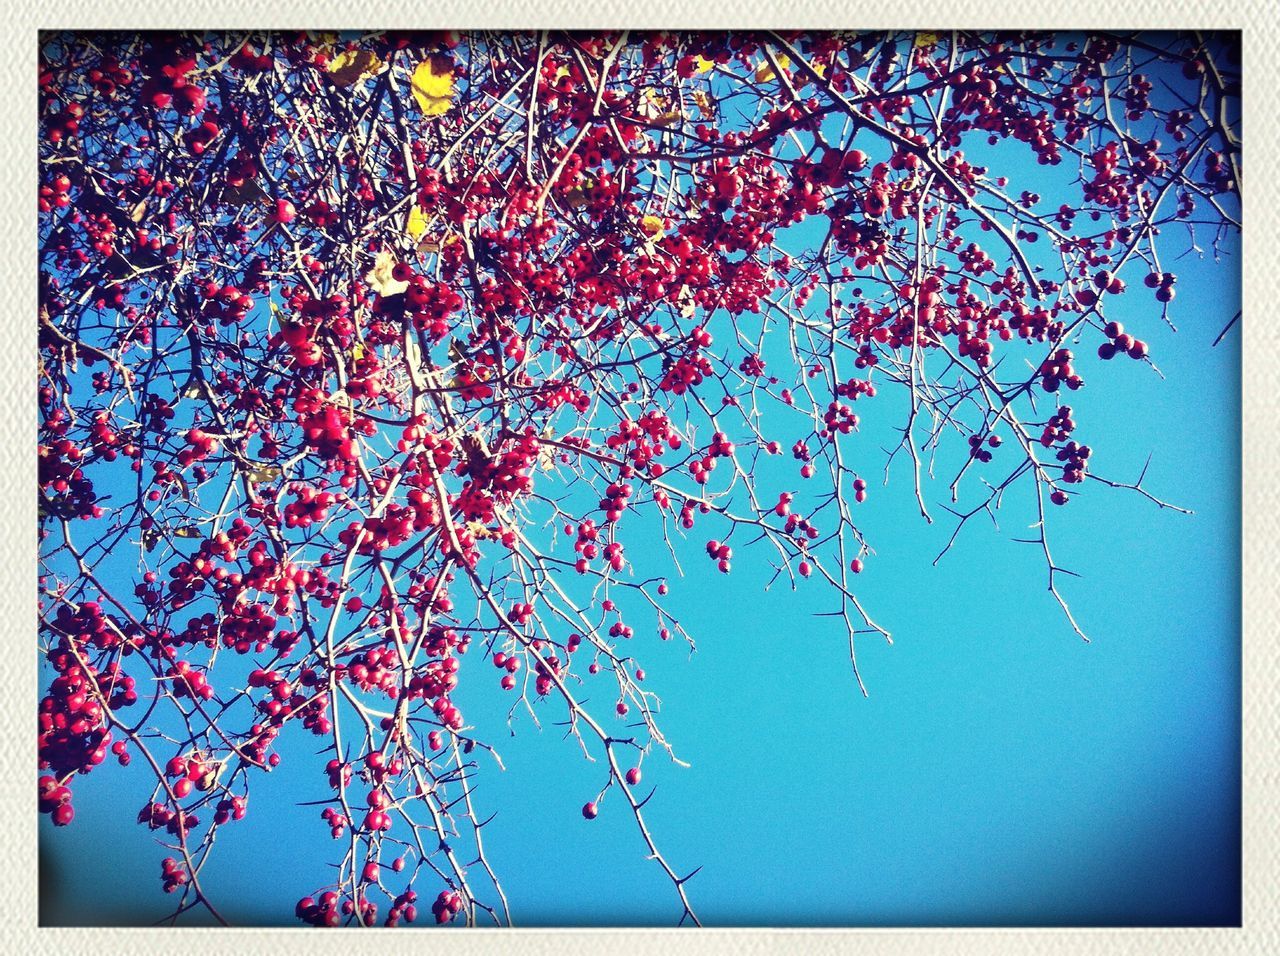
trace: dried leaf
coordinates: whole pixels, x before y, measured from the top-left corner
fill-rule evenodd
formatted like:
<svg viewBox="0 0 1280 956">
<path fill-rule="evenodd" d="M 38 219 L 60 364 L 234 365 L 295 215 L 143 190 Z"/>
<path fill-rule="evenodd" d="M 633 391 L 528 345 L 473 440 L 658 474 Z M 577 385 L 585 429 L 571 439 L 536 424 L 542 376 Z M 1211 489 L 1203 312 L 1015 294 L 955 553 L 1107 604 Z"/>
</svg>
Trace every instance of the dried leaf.
<svg viewBox="0 0 1280 956">
<path fill-rule="evenodd" d="M 249 478 L 256 483 L 263 483 L 273 481 L 281 477 L 283 470 L 280 466 L 262 463 L 255 463 L 248 468 L 246 473 Z"/>
<path fill-rule="evenodd" d="M 395 280 L 392 273 L 397 263 L 395 257 L 389 252 L 384 250 L 378 254 L 373 269 L 365 275 L 365 281 L 373 291 L 382 296 L 390 296 L 404 293 L 408 287 L 408 282 Z"/>
<path fill-rule="evenodd" d="M 660 93 L 654 89 L 650 88 L 641 91 L 638 115 L 657 125 L 670 125 L 682 118 L 677 104 L 670 98 Z"/>
<path fill-rule="evenodd" d="M 716 114 L 715 102 L 712 98 L 709 93 L 703 90 L 694 90 L 693 95 L 694 101 L 704 118 L 709 119 L 714 119 Z"/>
<path fill-rule="evenodd" d="M 416 68 L 411 79 L 411 90 L 419 106 L 427 117 L 442 115 L 451 108 L 455 91 L 452 64 L 444 57 L 429 57 Z"/>
<path fill-rule="evenodd" d="M 224 188 L 221 195 L 222 201 L 237 205 L 245 205 L 267 199 L 266 193 L 256 179 L 251 178 L 245 180 L 241 186 L 233 186 L 229 185 Z"/>
<path fill-rule="evenodd" d="M 550 472 L 555 468 L 559 452 L 556 446 L 548 443 L 539 445 L 538 456 L 538 464 L 544 472 Z M 552 425 L 547 425 L 540 436 L 544 439 L 554 439 L 556 433 Z"/>
<path fill-rule="evenodd" d="M 321 52 L 331 51 L 341 39 L 336 32 L 307 31 L 307 36 L 314 47 Z"/>
<path fill-rule="evenodd" d="M 204 536 L 197 525 L 183 525 L 173 530 L 173 536 L 181 538 L 195 538 Z"/>
<path fill-rule="evenodd" d="M 214 761 L 206 767 L 205 771 L 195 783 L 196 788 L 202 791 L 208 791 L 212 789 L 216 786 L 225 766 L 225 762 L 221 761 Z"/>
<path fill-rule="evenodd" d="M 495 539 L 499 538 L 501 533 L 499 528 L 491 528 L 479 521 L 469 521 L 466 526 L 468 530 L 473 536 L 477 540 Z"/>
<path fill-rule="evenodd" d="M 379 71 L 383 65 L 376 53 L 366 50 L 347 50 L 334 57 L 328 65 L 327 70 L 330 79 L 339 87 L 350 87 L 362 79 Z"/>
<path fill-rule="evenodd" d="M 695 314 L 696 308 L 696 299 L 687 284 L 683 284 L 677 294 L 677 301 L 680 306 L 680 312 L 681 316 L 686 318 L 691 317 Z"/>
</svg>

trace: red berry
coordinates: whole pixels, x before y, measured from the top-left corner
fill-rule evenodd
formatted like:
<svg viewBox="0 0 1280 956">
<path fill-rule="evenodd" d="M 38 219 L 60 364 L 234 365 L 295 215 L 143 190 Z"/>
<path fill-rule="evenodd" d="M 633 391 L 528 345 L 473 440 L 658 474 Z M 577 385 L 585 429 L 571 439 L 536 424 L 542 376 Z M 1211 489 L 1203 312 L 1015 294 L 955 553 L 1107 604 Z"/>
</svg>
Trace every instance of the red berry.
<svg viewBox="0 0 1280 956">
<path fill-rule="evenodd" d="M 192 85 L 185 85 L 176 90 L 173 100 L 174 106 L 181 114 L 190 116 L 203 110 L 206 104 L 206 95 L 203 89 Z"/>
<path fill-rule="evenodd" d="M 273 222 L 284 224 L 291 223 L 296 217 L 296 209 L 293 203 L 286 199 L 280 199 L 276 201 L 271 218 Z"/>
</svg>

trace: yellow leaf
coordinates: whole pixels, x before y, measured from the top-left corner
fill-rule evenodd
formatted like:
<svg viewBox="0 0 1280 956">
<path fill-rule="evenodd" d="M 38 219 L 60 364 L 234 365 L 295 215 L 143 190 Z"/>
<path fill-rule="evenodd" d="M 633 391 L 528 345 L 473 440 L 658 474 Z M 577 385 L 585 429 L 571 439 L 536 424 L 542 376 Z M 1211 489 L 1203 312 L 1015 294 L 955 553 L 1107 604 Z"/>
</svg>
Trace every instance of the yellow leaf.
<svg viewBox="0 0 1280 956">
<path fill-rule="evenodd" d="M 918 48 L 936 46 L 939 41 L 939 35 L 931 33 L 918 33 L 915 38 L 914 45 Z"/>
<path fill-rule="evenodd" d="M 367 352 L 367 348 L 362 341 L 358 341 L 352 348 L 351 355 L 353 362 L 359 362 Z"/>
<path fill-rule="evenodd" d="M 424 114 L 428 116 L 435 116 L 444 114 L 451 108 L 454 94 L 454 76 L 452 68 L 445 59 L 432 57 L 422 62 L 414 71 L 411 82 L 412 92 Z"/>
<path fill-rule="evenodd" d="M 582 208 L 588 204 L 587 190 L 593 187 L 595 183 L 594 179 L 587 177 L 583 177 L 580 184 L 573 187 L 565 193 L 565 200 L 567 205 L 573 209 Z"/>
<path fill-rule="evenodd" d="M 428 227 L 428 218 L 421 208 L 415 204 L 411 209 L 409 213 L 406 231 L 410 238 L 417 240 L 421 237 Z"/>
<path fill-rule="evenodd" d="M 374 52 L 365 50 L 348 50 L 339 54 L 330 61 L 327 70 L 332 81 L 343 88 L 351 86 L 366 76 L 376 73 L 382 66 L 382 62 Z"/>
<path fill-rule="evenodd" d="M 775 78 L 775 74 L 770 63 L 766 60 L 760 64 L 755 74 L 757 82 L 766 82 Z M 779 67 L 784 70 L 788 68 L 791 62 L 789 58 L 786 54 L 777 54 L 775 59 Z"/>
<path fill-rule="evenodd" d="M 708 72 L 714 68 L 715 62 L 704 57 L 699 54 L 694 56 L 695 73 L 703 73 Z"/>
<path fill-rule="evenodd" d="M 478 521 L 468 521 L 466 527 L 477 540 L 496 539 L 500 536 L 500 532 L 498 528 L 491 528 L 482 522 Z"/>
<path fill-rule="evenodd" d="M 655 239 L 661 237 L 664 233 L 663 221 L 660 217 L 652 215 L 646 215 L 641 220 L 640 224 L 641 228 L 650 238 Z"/>
<path fill-rule="evenodd" d="M 715 104 L 713 99 L 706 91 L 700 90 L 694 90 L 693 95 L 694 101 L 704 118 L 714 118 L 715 114 Z"/>
<path fill-rule="evenodd" d="M 186 525 L 174 529 L 173 533 L 175 537 L 188 538 L 202 537 L 200 529 L 194 525 Z"/>
<path fill-rule="evenodd" d="M 669 125 L 680 119 L 681 115 L 678 108 L 678 103 L 673 104 L 673 100 L 649 87 L 641 92 L 638 114 L 642 117 L 657 125 Z M 677 108 L 671 109 L 674 104 Z"/>
<path fill-rule="evenodd" d="M 309 31 L 307 35 L 316 49 L 323 52 L 331 50 L 339 42 L 340 38 L 338 34 L 333 32 L 323 32 Z"/>
<path fill-rule="evenodd" d="M 793 78 L 798 89 L 802 89 L 806 87 L 814 81 L 811 74 L 807 71 L 795 73 Z M 824 79 L 827 71 L 827 64 L 819 62 L 814 62 L 810 64 L 811 73 L 816 75 L 820 80 Z"/>
<path fill-rule="evenodd" d="M 246 473 L 249 478 L 256 483 L 262 483 L 272 481 L 281 477 L 283 471 L 281 467 L 269 464 L 258 463 L 251 466 Z"/>
</svg>

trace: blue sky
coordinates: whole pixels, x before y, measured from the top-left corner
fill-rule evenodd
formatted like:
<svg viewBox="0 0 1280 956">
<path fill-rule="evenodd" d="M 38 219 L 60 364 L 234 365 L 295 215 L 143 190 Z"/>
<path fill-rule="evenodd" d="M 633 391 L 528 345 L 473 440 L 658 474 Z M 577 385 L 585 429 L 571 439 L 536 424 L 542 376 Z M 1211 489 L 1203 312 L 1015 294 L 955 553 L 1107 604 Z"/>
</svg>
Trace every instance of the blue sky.
<svg viewBox="0 0 1280 956">
<path fill-rule="evenodd" d="M 1070 397 L 1096 472 L 1133 482 L 1150 456 L 1144 486 L 1196 514 L 1166 512 L 1135 494 L 1091 484 L 1050 516 L 1055 556 L 1082 577 L 1064 580 L 1062 589 L 1091 644 L 1076 638 L 1046 589 L 1043 559 L 1035 546 L 1016 543 L 1034 514 L 1015 492 L 999 513 L 1000 531 L 974 521 L 938 566 L 931 563 L 951 533 L 945 478 L 924 488 L 937 522 L 920 520 L 906 468 L 896 466 L 885 489 L 874 466 L 871 499 L 857 514 L 876 554 L 857 581 L 859 598 L 895 642 L 862 637 L 857 654 L 871 696 L 863 699 L 852 679 L 842 628 L 830 617 L 833 596 L 816 581 L 764 590 L 769 568 L 742 552 L 729 576 L 716 574 L 700 551 L 713 530 L 699 528 L 679 549 L 689 578 L 672 577 L 668 606 L 697 640 L 697 650 L 639 635 L 633 648 L 663 700 L 662 727 L 689 769 L 653 756 L 644 763 L 645 781 L 658 787 L 646 813 L 661 848 L 678 871 L 704 867 L 688 886 L 698 916 L 711 925 L 1231 925 L 1240 917 L 1239 542 L 1240 352 L 1238 328 L 1210 347 L 1239 307 L 1238 244 L 1227 243 L 1222 263 L 1182 258 L 1171 333 L 1137 272 L 1109 313 L 1149 343 L 1164 380 L 1142 362 L 1084 360 L 1088 387 Z M 498 747 L 508 770 L 484 763 L 476 800 L 499 813 L 484 835 L 518 925 L 672 925 L 680 907 L 616 796 L 591 823 L 579 814 L 604 775 L 546 720 L 541 733 L 527 718 L 505 726 L 510 698 L 498 694 L 484 660 L 467 660 L 480 685 L 460 691 L 468 718 Z M 166 915 L 158 863 L 166 854 L 135 821 L 144 770 L 107 763 L 76 788 L 76 823 L 57 832 L 41 818 L 42 922 L 143 924 Z M 326 882 L 329 842 L 314 807 L 279 815 L 266 806 L 325 797 L 318 759 L 292 761 L 255 784 L 253 813 L 223 830 L 203 881 L 233 923 L 289 922 L 295 900 Z M 646 571 L 669 567 L 662 543 L 632 534 L 627 557 Z M 901 418 L 889 402 L 867 409 L 866 448 Z"/>
<path fill-rule="evenodd" d="M 673 579 L 669 605 L 698 641 L 695 655 L 676 642 L 636 648 L 663 702 L 664 730 L 691 769 L 649 759 L 644 775 L 659 787 L 648 812 L 661 846 L 679 869 L 704 868 L 689 886 L 701 919 L 711 924 L 1229 924 L 1239 920 L 1239 336 L 1209 346 L 1239 305 L 1234 261 L 1215 268 L 1188 259 L 1179 264 L 1178 334 L 1167 332 L 1143 295 L 1128 295 L 1123 320 L 1149 339 L 1165 381 L 1139 362 L 1101 364 L 1074 400 L 1103 474 L 1132 481 L 1150 454 L 1147 488 L 1196 512 L 1193 516 L 1163 511 L 1134 494 L 1093 486 L 1052 515 L 1060 560 L 1083 577 L 1066 582 L 1066 595 L 1092 643 L 1074 637 L 1044 588 L 1044 569 L 1033 547 L 1012 542 L 1026 513 L 1012 503 L 1001 512 L 1002 535 L 975 523 L 937 567 L 930 566 L 950 527 L 921 521 L 901 473 L 860 513 L 877 554 L 859 580 L 862 601 L 895 636 L 894 645 L 863 638 L 858 655 L 871 695 L 862 699 L 851 680 L 843 635 L 832 619 L 812 616 L 831 602 L 815 581 L 794 593 L 781 582 L 765 593 L 762 566 L 740 559 L 727 577 L 692 562 L 691 578 Z M 609 810 L 588 824 L 578 810 L 600 777 L 556 731 L 517 722 L 515 738 L 505 739 L 505 700 L 487 711 L 508 772 L 488 766 L 477 796 L 500 813 L 485 835 L 519 924 L 669 924 L 678 914 L 670 888 L 644 856 L 629 815 Z M 108 763 L 77 789 L 77 823 L 57 833 L 42 819 L 42 848 L 57 880 L 46 920 L 132 921 L 164 915 L 157 877 L 163 854 L 133 822 L 137 777 Z M 261 812 L 224 831 L 208 878 L 232 919 L 270 923 L 319 882 L 325 841 L 305 811 L 290 824 Z M 304 787 L 306 799 L 322 795 L 311 779 L 283 770 L 256 793 L 260 801 Z"/>
</svg>

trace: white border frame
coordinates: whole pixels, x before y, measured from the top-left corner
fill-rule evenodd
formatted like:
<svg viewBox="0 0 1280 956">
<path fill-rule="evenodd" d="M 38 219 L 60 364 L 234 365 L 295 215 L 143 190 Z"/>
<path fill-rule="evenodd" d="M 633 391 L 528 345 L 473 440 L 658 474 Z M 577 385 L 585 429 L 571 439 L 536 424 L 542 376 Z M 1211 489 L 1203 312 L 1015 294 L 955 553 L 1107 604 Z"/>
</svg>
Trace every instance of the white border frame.
<svg viewBox="0 0 1280 956">
<path fill-rule="evenodd" d="M 441 932 L 401 930 L 39 928 L 37 922 L 35 748 L 32 702 L 37 696 L 37 656 L 29 652 L 36 629 L 35 372 L 36 346 L 36 75 L 37 31 L 57 29 L 320 28 L 531 28 L 535 27 L 724 28 L 754 26 L 859 29 L 902 27 L 1081 29 L 1199 27 L 1244 30 L 1244 108 L 1250 178 L 1244 242 L 1243 300 L 1267 309 L 1280 275 L 1280 180 L 1259 175 L 1275 168 L 1280 134 L 1280 82 L 1276 70 L 1280 25 L 1266 14 L 1268 0 L 1139 0 L 1122 6 L 1103 0 L 1024 0 L 1016 7 L 931 0 L 893 9 L 829 0 L 807 0 L 801 7 L 747 0 L 715 7 L 701 0 L 649 0 L 644 4 L 604 0 L 572 7 L 549 0 L 438 2 L 399 0 L 364 6 L 330 0 L 239 0 L 160 5 L 146 0 L 26 0 L 4 4 L 8 40 L 0 66 L 0 151 L 9 186 L 0 197 L 7 319 L 0 365 L 0 502 L 0 624 L 9 653 L 0 659 L 0 848 L 0 941 L 11 952 L 171 954 L 175 950 L 253 954 L 415 951 L 463 956 L 485 953 L 569 956 L 625 946 L 626 955 L 741 954 L 1006 954 L 1209 954 L 1280 953 L 1280 706 L 1275 695 L 1280 681 L 1280 587 L 1273 576 L 1280 553 L 1280 513 L 1274 476 L 1280 472 L 1280 390 L 1280 320 L 1243 321 L 1243 589 L 1243 927 L 1222 929 L 940 929 L 466 930 Z"/>
</svg>

